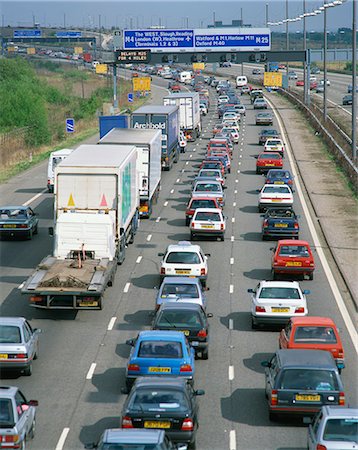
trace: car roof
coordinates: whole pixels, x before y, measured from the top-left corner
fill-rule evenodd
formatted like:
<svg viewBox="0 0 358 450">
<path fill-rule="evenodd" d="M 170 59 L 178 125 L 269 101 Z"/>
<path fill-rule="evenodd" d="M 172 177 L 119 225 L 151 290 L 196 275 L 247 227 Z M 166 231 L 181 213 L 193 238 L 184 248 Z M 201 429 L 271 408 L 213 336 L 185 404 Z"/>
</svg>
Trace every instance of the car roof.
<svg viewBox="0 0 358 450">
<path fill-rule="evenodd" d="M 168 246 L 167 251 L 167 252 L 178 251 L 182 251 L 197 252 L 201 251 L 201 249 L 199 245 L 192 244 L 188 241 L 179 241 L 178 244 L 172 244 Z"/>
<path fill-rule="evenodd" d="M 28 209 L 28 206 L 18 205 L 6 205 L 4 206 L 0 206 L 0 209 L 11 209 L 24 210 Z"/>
<path fill-rule="evenodd" d="M 290 320 L 296 325 L 303 325 L 307 326 L 312 325 L 335 326 L 334 322 L 331 318 L 318 316 L 306 316 L 304 317 L 294 317 Z"/>
<path fill-rule="evenodd" d="M 180 276 L 176 277 L 175 276 L 171 276 L 169 277 L 165 277 L 163 280 L 162 285 L 165 284 L 196 284 L 196 285 L 200 283 L 200 281 L 198 278 L 194 277 L 184 277 Z"/>
<path fill-rule="evenodd" d="M 322 413 L 330 418 L 334 418 L 333 417 L 337 418 L 341 417 L 350 418 L 358 418 L 358 408 L 353 408 L 341 406 L 335 406 L 326 405 L 322 406 Z"/>
<path fill-rule="evenodd" d="M 10 386 L 2 385 L 0 387 L 0 398 L 5 399 L 14 397 L 14 396 L 18 390 L 18 387 L 14 386 Z"/>
<path fill-rule="evenodd" d="M 155 386 L 159 388 L 176 387 L 180 387 L 180 388 L 184 387 L 187 383 L 186 379 L 182 377 L 168 377 L 154 376 L 149 377 L 141 377 L 136 380 L 135 386 L 138 387 Z"/>
<path fill-rule="evenodd" d="M 321 350 L 292 349 L 281 349 L 276 352 L 282 366 L 289 367 L 302 367 L 302 366 L 314 368 L 327 369 L 336 368 L 336 364 L 331 353 L 327 351 Z"/>
<path fill-rule="evenodd" d="M 15 325 L 19 326 L 23 324 L 26 320 L 25 318 L 21 317 L 0 317 L 0 324 L 3 325 Z"/>
<path fill-rule="evenodd" d="M 160 305 L 160 307 L 159 311 L 168 310 L 166 309 L 173 310 L 190 310 L 194 312 L 195 311 L 202 311 L 202 307 L 201 305 L 197 303 L 181 302 L 165 302 Z"/>
<path fill-rule="evenodd" d="M 114 444 L 127 444 L 131 443 L 135 441 L 136 444 L 158 444 L 164 440 L 165 430 L 144 429 L 113 429 L 106 429 L 103 434 L 103 442 L 107 444 L 113 443 Z"/>
<path fill-rule="evenodd" d="M 310 247 L 309 243 L 307 241 L 301 240 L 291 240 L 287 239 L 285 240 L 278 240 L 277 245 L 286 245 L 293 246 L 304 245 Z"/>
<path fill-rule="evenodd" d="M 266 280 L 262 280 L 260 283 L 262 287 L 280 287 L 299 288 L 299 283 L 296 281 L 276 281 Z"/>
<path fill-rule="evenodd" d="M 222 213 L 222 209 L 220 208 L 198 208 L 195 210 L 195 214 L 199 212 L 218 213 Z"/>
<path fill-rule="evenodd" d="M 139 333 L 139 338 L 144 340 L 161 341 L 161 340 L 178 341 L 178 340 L 182 341 L 184 336 L 182 332 L 181 331 L 167 330 L 169 331 L 163 330 L 145 330 L 140 332 Z"/>
<path fill-rule="evenodd" d="M 264 185 L 262 189 L 268 187 L 275 187 L 287 189 L 287 187 L 290 191 L 290 187 L 288 185 L 282 184 L 267 183 L 265 184 Z"/>
</svg>

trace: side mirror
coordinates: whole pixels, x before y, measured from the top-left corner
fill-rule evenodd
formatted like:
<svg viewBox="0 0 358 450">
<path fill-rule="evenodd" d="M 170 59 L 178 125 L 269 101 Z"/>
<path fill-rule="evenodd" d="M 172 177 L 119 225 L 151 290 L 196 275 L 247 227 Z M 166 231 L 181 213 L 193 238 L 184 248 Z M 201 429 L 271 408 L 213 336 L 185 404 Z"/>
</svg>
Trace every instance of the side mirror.
<svg viewBox="0 0 358 450">
<path fill-rule="evenodd" d="M 205 395 L 205 391 L 200 389 L 199 390 L 195 390 L 194 393 L 195 396 L 200 396 Z"/>
<path fill-rule="evenodd" d="M 38 406 L 39 402 L 36 400 L 30 400 L 27 404 L 30 406 L 34 406 L 34 407 Z"/>
<path fill-rule="evenodd" d="M 207 257 L 210 257 L 212 255 L 209 253 L 205 253 L 206 258 Z"/>
<path fill-rule="evenodd" d="M 271 365 L 269 361 L 262 361 L 261 364 L 262 367 L 267 367 L 268 369 Z"/>
<path fill-rule="evenodd" d="M 265 215 L 261 214 L 263 215 L 260 215 L 261 218 L 265 217 Z"/>
<path fill-rule="evenodd" d="M 132 346 L 134 346 L 134 339 L 128 339 L 130 340 L 126 340 L 126 344 Z"/>
<path fill-rule="evenodd" d="M 158 253 L 158 257 L 159 256 L 163 257 L 164 255 L 164 253 Z"/>
<path fill-rule="evenodd" d="M 129 394 L 130 391 L 129 390 L 127 387 L 122 387 L 121 389 L 121 393 L 125 395 Z"/>
<path fill-rule="evenodd" d="M 257 189 L 256 192 L 260 193 L 262 191 L 259 189 Z"/>
<path fill-rule="evenodd" d="M 258 159 L 258 156 L 254 156 L 255 159 Z"/>
<path fill-rule="evenodd" d="M 303 290 L 303 294 L 305 295 L 309 295 L 310 294 L 310 290 Z"/>
<path fill-rule="evenodd" d="M 276 249 L 272 247 L 271 246 L 270 250 L 273 251 Z"/>
<path fill-rule="evenodd" d="M 42 329 L 38 328 L 34 328 L 36 329 L 33 329 L 34 334 L 37 333 L 37 334 L 41 334 L 42 333 Z"/>
<path fill-rule="evenodd" d="M 246 292 L 250 293 L 254 293 L 254 290 L 250 288 L 246 290 L 248 291 Z"/>
<path fill-rule="evenodd" d="M 227 186 L 222 186 L 222 189 L 225 189 L 223 190 L 227 189 Z"/>
<path fill-rule="evenodd" d="M 96 449 L 97 447 L 98 446 L 94 443 L 87 443 L 89 444 L 85 444 L 84 447 L 86 449 Z"/>
<path fill-rule="evenodd" d="M 54 228 L 53 227 L 49 227 L 48 230 L 49 235 L 52 237 L 54 236 Z"/>
<path fill-rule="evenodd" d="M 206 316 L 208 318 L 212 318 L 213 316 L 213 314 L 211 313 L 207 313 Z"/>
</svg>

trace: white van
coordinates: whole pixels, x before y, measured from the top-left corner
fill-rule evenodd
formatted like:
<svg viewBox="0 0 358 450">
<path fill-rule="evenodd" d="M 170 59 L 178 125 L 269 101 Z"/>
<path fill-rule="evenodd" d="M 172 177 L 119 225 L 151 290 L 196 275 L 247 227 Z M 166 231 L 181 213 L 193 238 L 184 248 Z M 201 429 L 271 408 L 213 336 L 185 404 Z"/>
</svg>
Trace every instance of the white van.
<svg viewBox="0 0 358 450">
<path fill-rule="evenodd" d="M 179 81 L 186 84 L 190 84 L 190 83 L 192 79 L 192 72 L 188 71 L 182 71 L 184 72 L 180 72 L 179 77 Z"/>
<path fill-rule="evenodd" d="M 48 172 L 47 187 L 49 192 L 52 193 L 54 192 L 54 172 L 57 165 L 68 156 L 72 153 L 73 149 L 62 149 L 51 153 L 49 158 L 48 165 Z"/>
<path fill-rule="evenodd" d="M 246 86 L 247 84 L 247 77 L 243 75 L 241 75 L 236 77 L 236 88 Z"/>
</svg>

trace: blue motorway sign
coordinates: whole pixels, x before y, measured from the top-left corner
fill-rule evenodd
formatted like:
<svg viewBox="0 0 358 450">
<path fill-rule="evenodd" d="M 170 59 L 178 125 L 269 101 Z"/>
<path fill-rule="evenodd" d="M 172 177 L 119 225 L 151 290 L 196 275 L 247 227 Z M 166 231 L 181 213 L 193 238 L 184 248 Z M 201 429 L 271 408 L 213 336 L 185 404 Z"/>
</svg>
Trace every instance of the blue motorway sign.
<svg viewBox="0 0 358 450">
<path fill-rule="evenodd" d="M 149 49 L 153 52 L 162 52 L 185 51 L 190 52 L 197 51 L 201 52 L 212 51 L 269 51 L 271 44 L 270 28 L 215 28 L 211 29 L 182 29 L 174 30 L 159 29 L 137 30 L 123 30 L 123 50 L 135 49 L 142 50 Z"/>
<path fill-rule="evenodd" d="M 128 93 L 127 98 L 128 102 L 131 103 L 132 103 L 134 99 L 133 98 L 133 93 Z"/>
<path fill-rule="evenodd" d="M 16 30 L 13 30 L 13 37 L 22 38 L 27 38 L 42 37 L 42 30 L 38 29 L 20 29 Z"/>
<path fill-rule="evenodd" d="M 66 121 L 66 132 L 68 133 L 72 133 L 76 130 L 74 128 L 75 126 L 75 122 L 73 118 L 67 118 Z"/>
<path fill-rule="evenodd" d="M 82 32 L 80 31 L 60 31 L 56 32 L 56 37 L 59 38 L 71 38 L 82 37 Z"/>
</svg>

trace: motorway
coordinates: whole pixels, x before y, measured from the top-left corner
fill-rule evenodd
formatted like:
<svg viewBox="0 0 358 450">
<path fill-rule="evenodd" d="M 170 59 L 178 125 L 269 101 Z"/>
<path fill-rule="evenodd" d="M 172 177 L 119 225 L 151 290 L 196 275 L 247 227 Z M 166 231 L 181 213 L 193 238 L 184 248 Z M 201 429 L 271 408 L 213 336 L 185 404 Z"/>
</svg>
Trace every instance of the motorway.
<svg viewBox="0 0 358 450">
<path fill-rule="evenodd" d="M 32 377 L 9 375 L 3 378 L 2 383 L 18 385 L 28 397 L 38 399 L 37 434 L 34 440 L 28 442 L 28 449 L 44 450 L 81 449 L 85 443 L 96 440 L 105 428 L 118 426 L 124 396 L 121 392 L 129 349 L 124 343 L 140 330 L 150 327 L 159 271 L 160 253 L 170 244 L 190 237 L 184 218 L 185 207 L 190 195 L 190 183 L 205 152 L 205 146 L 211 135 L 211 128 L 217 121 L 214 95 L 212 91 L 210 112 L 203 120 L 204 137 L 187 147 L 187 151 L 171 171 L 162 173 L 162 189 L 151 219 L 142 221 L 134 243 L 128 247 L 124 264 L 118 268 L 114 286 L 106 291 L 103 311 L 74 312 L 37 310 L 29 307 L 17 288 L 41 259 L 51 252 L 52 242 L 46 229 L 53 224 L 53 196 L 43 191 L 46 184 L 46 164 L 41 164 L 0 186 L 0 193 L 3 203 L 17 204 L 29 201 L 40 217 L 40 232 L 32 241 L 4 241 L 0 243 L 1 265 L 1 315 L 24 316 L 44 331 L 40 337 L 40 357 L 34 363 Z M 208 309 L 214 316 L 211 320 L 209 361 L 196 361 L 195 386 L 206 390 L 206 395 L 200 398 L 200 426 L 197 437 L 198 450 L 253 449 L 299 450 L 306 447 L 306 428 L 296 422 L 269 423 L 264 391 L 264 375 L 260 362 L 268 358 L 278 347 L 278 331 L 251 331 L 248 288 L 253 288 L 260 279 L 270 279 L 271 242 L 261 242 L 261 219 L 257 211 L 257 189 L 262 186 L 263 177 L 255 174 L 255 157 L 260 151 L 257 141 L 259 127 L 254 126 L 254 113 L 247 97 L 243 97 L 248 112 L 241 128 L 240 142 L 235 147 L 231 173 L 228 177 L 225 213 L 229 218 L 225 242 L 204 241 L 200 243 L 205 253 L 209 253 Z M 311 291 L 308 301 L 309 315 L 325 315 L 334 318 L 342 333 L 347 365 L 342 376 L 347 400 L 352 406 L 357 404 L 357 375 L 355 350 L 317 253 L 315 280 L 302 282 L 303 287 Z M 313 242 L 302 205 L 295 192 L 295 212 L 300 215 L 301 238 Z M 153 77 L 155 103 L 166 93 L 167 81 Z M 290 166 L 286 157 L 285 168 Z"/>
</svg>

